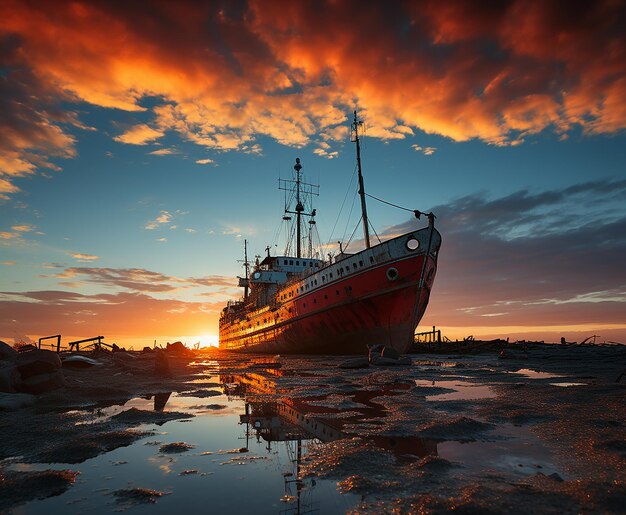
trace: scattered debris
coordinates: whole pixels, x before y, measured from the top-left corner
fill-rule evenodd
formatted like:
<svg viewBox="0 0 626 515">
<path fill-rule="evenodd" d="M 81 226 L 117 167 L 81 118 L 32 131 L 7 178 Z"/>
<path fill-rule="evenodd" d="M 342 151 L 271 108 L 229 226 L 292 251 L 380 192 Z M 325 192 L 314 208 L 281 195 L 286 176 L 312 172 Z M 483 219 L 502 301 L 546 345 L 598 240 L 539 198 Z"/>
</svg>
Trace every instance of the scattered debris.
<svg viewBox="0 0 626 515">
<path fill-rule="evenodd" d="M 0 473 L 0 510 L 8 509 L 32 500 L 45 498 L 60 495 L 70 488 L 74 483 L 79 473 L 75 471 L 65 470 L 52 470 L 21 472 L 5 470 Z"/>
<path fill-rule="evenodd" d="M 165 493 L 157 490 L 142 488 L 130 488 L 126 489 L 122 489 L 114 491 L 110 494 L 117 498 L 117 502 L 124 505 L 131 506 L 142 504 L 152 504 L 156 503 L 157 499 L 165 495 Z"/>
<path fill-rule="evenodd" d="M 180 453 L 185 452 L 191 449 L 195 448 L 195 446 L 184 442 L 176 442 L 172 443 L 166 444 L 160 446 L 159 451 L 162 453 L 169 454 Z"/>
</svg>

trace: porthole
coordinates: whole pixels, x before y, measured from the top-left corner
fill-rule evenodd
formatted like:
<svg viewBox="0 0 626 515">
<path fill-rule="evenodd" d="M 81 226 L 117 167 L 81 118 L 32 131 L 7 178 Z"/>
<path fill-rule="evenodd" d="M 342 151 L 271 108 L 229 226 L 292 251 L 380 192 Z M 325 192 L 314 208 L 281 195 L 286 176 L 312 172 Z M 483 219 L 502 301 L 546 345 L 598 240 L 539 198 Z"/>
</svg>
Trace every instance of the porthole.
<svg viewBox="0 0 626 515">
<path fill-rule="evenodd" d="M 406 245 L 407 249 L 413 251 L 417 250 L 419 247 L 419 242 L 420 241 L 415 238 L 411 238 L 407 240 Z"/>
<path fill-rule="evenodd" d="M 391 267 L 386 271 L 386 275 L 389 281 L 394 281 L 398 278 L 399 274 L 397 269 L 393 267 Z"/>
</svg>

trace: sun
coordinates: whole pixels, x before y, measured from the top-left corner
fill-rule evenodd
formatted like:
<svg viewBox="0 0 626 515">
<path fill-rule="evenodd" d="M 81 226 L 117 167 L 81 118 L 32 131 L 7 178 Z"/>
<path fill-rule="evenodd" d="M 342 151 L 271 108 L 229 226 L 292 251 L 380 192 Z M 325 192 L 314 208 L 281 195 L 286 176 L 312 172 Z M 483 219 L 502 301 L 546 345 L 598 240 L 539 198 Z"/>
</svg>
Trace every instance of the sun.
<svg viewBox="0 0 626 515">
<path fill-rule="evenodd" d="M 209 347 L 213 346 L 217 348 L 219 340 L 218 335 L 200 335 L 195 338 L 195 341 L 199 341 L 200 343 L 200 348 L 205 347 Z"/>
</svg>

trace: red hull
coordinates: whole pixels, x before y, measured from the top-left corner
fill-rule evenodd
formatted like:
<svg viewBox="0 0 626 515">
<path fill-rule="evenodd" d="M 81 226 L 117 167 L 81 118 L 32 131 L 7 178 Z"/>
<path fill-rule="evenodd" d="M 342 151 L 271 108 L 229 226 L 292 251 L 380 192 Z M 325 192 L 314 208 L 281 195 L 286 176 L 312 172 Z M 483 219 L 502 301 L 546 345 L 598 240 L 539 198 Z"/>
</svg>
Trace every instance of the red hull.
<svg viewBox="0 0 626 515">
<path fill-rule="evenodd" d="M 255 353 L 328 354 L 357 354 L 366 352 L 369 345 L 380 344 L 391 346 L 400 352 L 405 352 L 413 341 L 414 331 L 427 306 L 436 270 L 436 251 L 427 256 L 426 252 L 418 252 L 371 265 L 278 304 L 273 308 L 251 313 L 244 319 L 220 324 L 220 348 Z"/>
</svg>

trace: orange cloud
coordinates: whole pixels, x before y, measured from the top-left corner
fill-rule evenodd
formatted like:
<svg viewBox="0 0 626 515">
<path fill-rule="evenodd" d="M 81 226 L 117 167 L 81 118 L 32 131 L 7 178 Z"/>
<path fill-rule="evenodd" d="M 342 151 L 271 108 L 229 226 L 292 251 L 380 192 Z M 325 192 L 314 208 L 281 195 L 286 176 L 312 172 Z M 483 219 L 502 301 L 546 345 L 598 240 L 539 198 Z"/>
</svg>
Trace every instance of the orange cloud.
<svg viewBox="0 0 626 515">
<path fill-rule="evenodd" d="M 519 144 L 528 136 L 550 128 L 562 134 L 578 126 L 590 133 L 612 133 L 626 127 L 626 81 L 623 64 L 626 43 L 623 28 L 624 3 L 607 0 L 569 5 L 533 0 L 480 4 L 474 2 L 434 1 L 363 5 L 357 1 L 325 2 L 264 2 L 156 3 L 148 10 L 139 5 L 101 2 L 50 2 L 28 3 L 6 0 L 0 7 L 0 38 L 7 43 L 10 73 L 1 79 L 3 104 L 9 113 L 0 142 L 0 196 L 17 192 L 12 177 L 30 174 L 39 166 L 52 166 L 48 156 L 67 157 L 74 155 L 74 137 L 68 134 L 66 126 L 82 127 L 73 113 L 61 115 L 48 107 L 60 99 L 135 112 L 148 109 L 141 104 L 146 97 L 163 99 L 152 111 L 152 120 L 135 125 L 114 139 L 128 144 L 145 144 L 172 130 L 191 142 L 219 151 L 261 152 L 255 138 L 266 135 L 285 145 L 300 147 L 321 138 L 330 144 L 345 137 L 345 113 L 357 103 L 367 123 L 369 136 L 386 139 L 405 139 L 418 129 L 460 141 L 477 138 L 496 145 Z M 18 114 L 16 99 L 22 99 L 28 114 Z M 335 150 L 321 147 L 320 155 L 330 157 Z"/>
<path fill-rule="evenodd" d="M 144 145 L 157 139 L 163 136 L 165 132 L 154 129 L 145 124 L 141 124 L 130 128 L 122 134 L 113 138 L 116 141 L 128 144 L 139 145 Z M 163 149 L 161 152 L 157 151 L 153 152 L 163 154 Z"/>
</svg>

